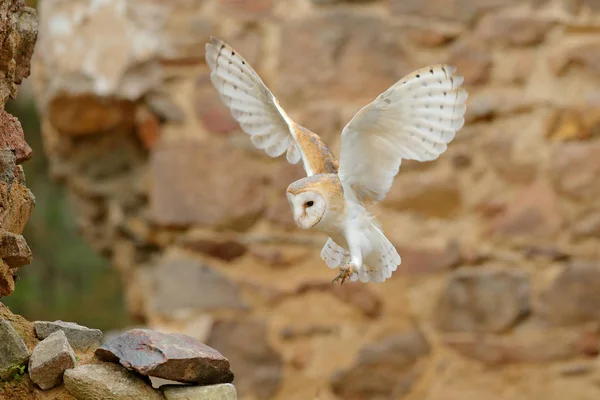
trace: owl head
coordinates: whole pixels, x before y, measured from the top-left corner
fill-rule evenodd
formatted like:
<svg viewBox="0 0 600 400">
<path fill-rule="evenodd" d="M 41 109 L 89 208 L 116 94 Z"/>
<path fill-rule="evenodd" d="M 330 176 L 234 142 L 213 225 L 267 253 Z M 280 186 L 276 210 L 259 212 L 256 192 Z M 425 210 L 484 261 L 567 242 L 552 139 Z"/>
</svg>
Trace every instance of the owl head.
<svg viewBox="0 0 600 400">
<path fill-rule="evenodd" d="M 294 220 L 299 227 L 303 229 L 308 229 L 320 225 L 327 224 L 329 217 L 333 214 L 338 215 L 340 210 L 340 204 L 343 208 L 343 198 L 341 189 L 341 185 L 336 174 L 321 174 L 304 178 L 294 182 L 288 186 L 286 193 L 293 215 Z"/>
</svg>

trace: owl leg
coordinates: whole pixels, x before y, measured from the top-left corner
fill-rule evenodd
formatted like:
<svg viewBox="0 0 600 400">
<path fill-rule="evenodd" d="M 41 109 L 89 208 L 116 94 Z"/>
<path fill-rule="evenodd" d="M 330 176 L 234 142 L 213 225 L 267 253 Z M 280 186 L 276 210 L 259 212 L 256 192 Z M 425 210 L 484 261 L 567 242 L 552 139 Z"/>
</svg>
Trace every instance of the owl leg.
<svg viewBox="0 0 600 400">
<path fill-rule="evenodd" d="M 340 272 L 337 277 L 333 279 L 332 284 L 336 283 L 337 281 L 341 281 L 341 286 L 347 280 L 351 278 L 353 275 L 358 273 L 358 269 L 355 265 L 351 264 L 347 264 L 345 265 L 340 267 Z"/>
<path fill-rule="evenodd" d="M 353 235 L 351 230 L 346 236 L 346 240 L 348 244 L 351 260 L 350 258 L 350 263 L 344 265 L 340 267 L 340 272 L 338 276 L 331 282 L 334 283 L 341 279 L 341 285 L 347 280 L 351 278 L 354 274 L 358 274 L 363 262 L 359 236 L 357 235 Z"/>
</svg>

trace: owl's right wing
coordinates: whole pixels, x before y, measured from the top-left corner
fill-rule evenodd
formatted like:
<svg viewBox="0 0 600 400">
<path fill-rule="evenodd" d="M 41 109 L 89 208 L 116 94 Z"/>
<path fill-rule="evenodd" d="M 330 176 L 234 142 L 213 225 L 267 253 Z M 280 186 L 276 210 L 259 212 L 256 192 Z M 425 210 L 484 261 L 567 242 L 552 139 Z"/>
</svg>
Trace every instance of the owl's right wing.
<svg viewBox="0 0 600 400">
<path fill-rule="evenodd" d="M 297 139 L 298 126 L 286 114 L 275 97 L 247 61 L 229 45 L 219 39 L 211 37 L 210 42 L 206 44 L 206 60 L 211 72 L 211 81 L 219 93 L 220 97 L 244 132 L 250 135 L 251 140 L 255 147 L 263 150 L 271 157 L 280 157 L 285 151 L 287 160 L 292 164 L 296 164 L 303 158 L 305 172 L 309 175 L 315 172 L 310 168 L 309 161 Z"/>
<path fill-rule="evenodd" d="M 466 108 L 467 93 L 462 87 L 463 77 L 455 75 L 455 68 L 447 65 L 435 65 L 417 70 L 400 80 L 359 111 L 346 126 L 342 132 L 339 168 L 339 176 L 344 186 L 350 189 L 360 201 L 380 201 L 386 196 L 399 170 L 402 159 L 429 161 L 437 159 L 447 148 L 448 143 L 454 139 L 456 132 L 463 127 Z"/>
</svg>

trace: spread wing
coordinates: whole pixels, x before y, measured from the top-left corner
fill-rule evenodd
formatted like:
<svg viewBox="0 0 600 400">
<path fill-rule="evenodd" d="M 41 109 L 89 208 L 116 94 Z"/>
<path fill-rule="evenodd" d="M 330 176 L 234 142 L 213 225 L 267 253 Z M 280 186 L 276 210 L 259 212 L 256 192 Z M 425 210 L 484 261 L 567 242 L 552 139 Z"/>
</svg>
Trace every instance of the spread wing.
<svg viewBox="0 0 600 400">
<path fill-rule="evenodd" d="M 380 201 L 386 196 L 400 167 L 402 159 L 425 161 L 435 160 L 447 149 L 447 145 L 464 124 L 464 115 L 466 108 L 467 93 L 462 87 L 463 77 L 455 75 L 456 68 L 446 65 L 436 65 L 417 70 L 399 81 L 358 112 L 342 131 L 339 169 L 339 175 L 345 187 L 351 188 L 360 201 Z"/>
<path fill-rule="evenodd" d="M 282 109 L 277 100 L 258 75 L 245 59 L 230 46 L 217 38 L 211 37 L 210 42 L 206 44 L 206 60 L 211 72 L 211 81 L 219 93 L 220 97 L 244 132 L 249 135 L 254 146 L 265 151 L 270 157 L 277 157 L 285 153 L 288 161 L 292 164 L 297 164 L 302 158 L 305 171 L 309 176 L 319 172 L 325 155 L 322 150 L 313 145 L 316 140 L 308 140 L 308 135 L 315 135 L 293 122 Z"/>
</svg>

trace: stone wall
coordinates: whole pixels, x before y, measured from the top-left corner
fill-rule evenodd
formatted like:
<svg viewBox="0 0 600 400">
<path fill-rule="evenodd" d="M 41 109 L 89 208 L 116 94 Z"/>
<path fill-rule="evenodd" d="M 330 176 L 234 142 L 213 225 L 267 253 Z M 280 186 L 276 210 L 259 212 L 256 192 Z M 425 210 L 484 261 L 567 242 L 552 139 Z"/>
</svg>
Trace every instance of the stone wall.
<svg viewBox="0 0 600 400">
<path fill-rule="evenodd" d="M 31 157 L 32 150 L 25 140 L 24 133 L 19 120 L 4 110 L 7 101 L 16 97 L 19 84 L 30 75 L 30 62 L 37 35 L 37 16 L 35 10 L 25 6 L 23 0 L 9 0 L 0 2 L 0 298 L 10 295 L 15 289 L 15 277 L 19 268 L 31 262 L 31 251 L 22 234 L 35 204 L 34 196 L 26 186 L 22 163 Z"/>
<path fill-rule="evenodd" d="M 82 235 L 118 269 L 126 285 L 129 310 L 142 323 L 156 329 L 190 334 L 227 355 L 236 374 L 235 382 L 242 399 L 402 399 L 596 399 L 600 374 L 597 358 L 600 333 L 599 195 L 600 147 L 600 8 L 595 0 L 398 0 L 362 1 L 272 0 L 70 1 L 46 0 L 40 3 L 40 36 L 34 58 L 34 81 L 52 175 L 69 187 Z M 303 175 L 301 169 L 257 152 L 220 103 L 202 56 L 209 34 L 228 40 L 258 71 L 293 119 L 321 135 L 337 153 L 341 127 L 367 102 L 409 71 L 435 62 L 456 64 L 470 94 L 466 125 L 439 161 L 423 164 L 404 162 L 390 195 L 375 210 L 404 260 L 399 270 L 385 284 L 331 286 L 333 272 L 318 258 L 325 236 L 296 230 L 283 192 L 289 183 Z"/>
</svg>

